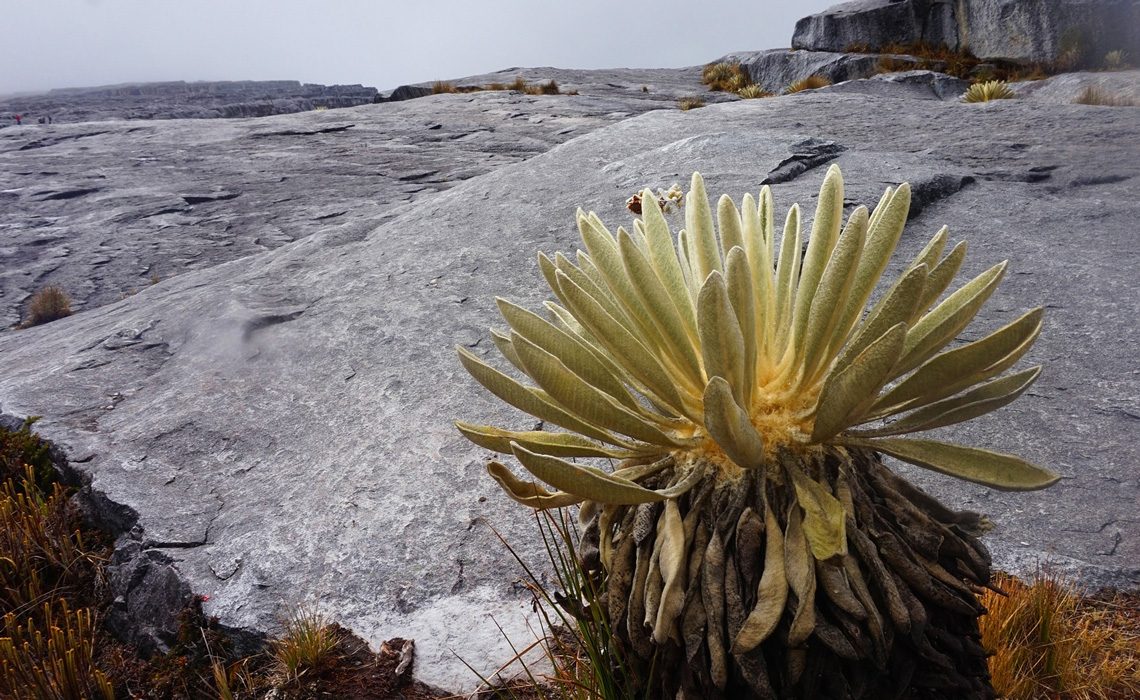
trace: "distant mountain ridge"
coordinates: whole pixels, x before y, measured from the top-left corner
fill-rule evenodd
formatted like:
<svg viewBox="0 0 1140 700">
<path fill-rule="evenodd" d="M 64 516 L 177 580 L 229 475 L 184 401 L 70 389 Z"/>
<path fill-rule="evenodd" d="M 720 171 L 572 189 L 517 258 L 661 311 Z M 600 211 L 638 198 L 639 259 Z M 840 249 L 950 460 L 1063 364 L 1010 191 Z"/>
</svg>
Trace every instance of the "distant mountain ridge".
<svg viewBox="0 0 1140 700">
<path fill-rule="evenodd" d="M 54 89 L 45 93 L 18 96 L 0 100 L 0 115 L 21 114 L 28 122 L 48 117 L 57 122 L 70 122 L 133 119 L 163 119 L 255 117 L 309 111 L 319 108 L 343 108 L 381 101 L 378 89 L 357 84 L 328 86 L 291 80 L 269 81 L 170 81 Z"/>
</svg>

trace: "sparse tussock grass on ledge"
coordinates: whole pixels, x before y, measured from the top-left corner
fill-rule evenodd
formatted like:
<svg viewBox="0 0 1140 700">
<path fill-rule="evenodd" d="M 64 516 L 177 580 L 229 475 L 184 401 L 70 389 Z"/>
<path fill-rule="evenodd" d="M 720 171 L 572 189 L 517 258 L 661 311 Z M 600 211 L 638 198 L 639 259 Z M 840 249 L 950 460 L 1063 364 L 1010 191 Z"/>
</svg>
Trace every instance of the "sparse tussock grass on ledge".
<svg viewBox="0 0 1140 700">
<path fill-rule="evenodd" d="M 1137 101 L 1129 97 L 1114 94 L 1099 86 L 1095 85 L 1089 85 L 1083 89 L 1074 101 L 1075 104 L 1103 106 L 1111 106 L 1120 107 L 1137 106 Z"/>
<path fill-rule="evenodd" d="M 765 90 L 757 85 L 749 85 L 737 91 L 737 94 L 744 99 L 752 99 L 770 97 L 774 95 L 774 93 Z"/>
<path fill-rule="evenodd" d="M 432 94 L 442 94 L 457 93 L 457 88 L 453 83 L 445 81 L 435 81 L 432 86 Z"/>
<path fill-rule="evenodd" d="M 828 78 L 818 75 L 812 75 L 792 83 L 784 90 L 784 94 L 792 94 L 807 90 L 816 89 L 828 86 L 832 84 Z"/>
<path fill-rule="evenodd" d="M 699 97 L 683 97 L 678 100 L 678 108 L 683 111 L 687 111 L 700 108 L 705 106 L 705 102 Z"/>
<path fill-rule="evenodd" d="M 72 314 L 70 297 L 61 287 L 52 285 L 44 288 L 33 294 L 28 308 L 27 315 L 21 326 L 25 328 L 50 322 L 66 317 Z"/>
</svg>

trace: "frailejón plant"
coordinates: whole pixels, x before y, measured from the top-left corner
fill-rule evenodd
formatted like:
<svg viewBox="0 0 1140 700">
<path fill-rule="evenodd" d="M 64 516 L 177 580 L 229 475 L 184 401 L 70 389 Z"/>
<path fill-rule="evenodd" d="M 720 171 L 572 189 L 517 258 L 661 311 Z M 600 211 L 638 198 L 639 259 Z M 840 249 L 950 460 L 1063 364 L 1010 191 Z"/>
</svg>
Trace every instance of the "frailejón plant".
<svg viewBox="0 0 1140 700">
<path fill-rule="evenodd" d="M 999 80 L 991 80 L 972 84 L 963 95 L 962 100 L 967 103 L 978 103 L 1001 99 L 1015 99 L 1015 95 L 1007 82 Z"/>
<path fill-rule="evenodd" d="M 740 209 L 725 195 L 711 208 L 700 175 L 694 174 L 684 210 L 686 227 L 674 238 L 652 191 L 642 192 L 642 218 L 612 235 L 596 215 L 578 211 L 577 222 L 585 248 L 574 257 L 538 255 L 539 265 L 555 296 L 544 317 L 499 298 L 508 331 L 491 331 L 501 355 L 534 385 L 524 384 L 459 347 L 460 361 L 478 382 L 502 400 L 566 432 L 510 430 L 459 421 L 459 430 L 477 445 L 514 457 L 549 490 L 492 460 L 487 470 L 514 500 L 537 509 L 579 505 L 612 628 L 627 659 L 642 660 L 640 691 L 652 697 L 895 697 L 920 690 L 924 697 L 989 697 L 993 694 L 977 632 L 977 592 L 990 581 L 990 557 L 977 537 L 989 524 L 978 514 L 953 512 L 882 466 L 881 454 L 998 489 L 1043 489 L 1058 477 L 1015 456 L 908 435 L 969 420 L 1012 402 L 1036 380 L 1040 366 L 1000 376 L 1024 355 L 1041 332 L 1042 310 L 1034 309 L 978 340 L 946 350 L 999 285 L 1007 265 L 1000 262 L 944 297 L 967 252 L 963 242 L 946 253 L 948 230 L 940 230 L 869 309 L 865 310 L 902 233 L 910 205 L 910 185 L 888 188 L 873 212 L 858 206 L 843 223 L 844 187 L 839 168 L 832 166 L 824 180 L 805 253 L 800 209 L 793 204 L 778 237 L 771 190 L 744 196 Z M 612 471 L 579 459 L 621 460 Z"/>
</svg>

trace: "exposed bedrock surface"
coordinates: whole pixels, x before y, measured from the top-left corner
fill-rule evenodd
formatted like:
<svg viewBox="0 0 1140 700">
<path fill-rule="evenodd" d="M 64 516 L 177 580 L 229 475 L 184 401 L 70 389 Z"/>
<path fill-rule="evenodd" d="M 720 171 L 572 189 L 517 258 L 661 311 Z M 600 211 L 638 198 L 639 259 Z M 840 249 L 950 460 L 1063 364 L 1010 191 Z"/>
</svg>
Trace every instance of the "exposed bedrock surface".
<svg viewBox="0 0 1140 700">
<path fill-rule="evenodd" d="M 796 25 L 791 46 L 796 49 L 842 52 L 856 46 L 876 51 L 886 45 L 923 43 L 967 50 L 979 58 L 1037 62 L 1052 62 L 1060 59 L 1075 65 L 1099 66 L 1106 52 L 1118 50 L 1134 53 L 1140 50 L 1140 6 L 1130 0 L 857 0 L 838 4 L 822 12 L 800 19 Z"/>
<path fill-rule="evenodd" d="M 641 114 L 628 103 L 597 97 L 525 98 L 494 93 L 448 95 L 327 114 L 302 114 L 248 122 L 161 123 L 20 151 L 37 136 L 2 136 L 7 214 L 50 202 L 85 207 L 90 225 L 60 227 L 49 245 L 69 249 L 76 280 L 88 276 L 99 247 L 141 269 L 143 239 L 166 240 L 156 263 L 182 254 L 178 240 L 214 233 L 247 247 L 245 257 L 232 256 L 42 327 L 0 333 L 0 402 L 5 413 L 44 415 L 39 426 L 89 478 L 96 513 L 130 533 L 120 540 L 117 613 L 161 637 L 163 596 L 174 583 L 210 597 L 206 610 L 237 629 L 273 630 L 285 605 L 307 601 L 374 642 L 396 635 L 417 640 L 419 679 L 455 690 L 475 683 L 456 655 L 485 673 L 511 655 L 494 620 L 517 642 L 528 643 L 529 596 L 515 584 L 520 571 L 489 529 L 493 525 L 531 562 L 543 560 L 532 517 L 505 497 L 482 470 L 488 454 L 463 441 L 449 422 L 457 417 L 519 427 L 531 424 L 478 389 L 454 360 L 455 343 L 489 356 L 496 294 L 536 308 L 545 297 L 534 253 L 576 249 L 575 207 L 594 209 L 613 226 L 630 223 L 624 200 L 641 186 L 666 187 L 700 169 L 713 192 L 743 193 L 770 179 L 780 212 L 797 200 L 811 213 L 824 168 L 833 161 L 845 170 L 848 204 L 874 204 L 885 186 L 911 181 L 920 207 L 902 241 L 899 259 L 911 257 L 943 223 L 971 246 L 962 278 L 1008 257 L 1011 273 L 962 341 L 976 338 L 1037 304 L 1047 306 L 1046 327 L 1028 361 L 1046 363 L 1045 375 L 1022 400 L 974 424 L 944 431 L 946 437 L 1023 455 L 1060 472 L 1064 479 L 1049 491 L 1009 495 L 909 468 L 907 475 L 952 505 L 990 513 L 998 527 L 988 538 L 999 566 L 1024 574 L 1047 562 L 1091 585 L 1140 583 L 1140 487 L 1137 470 L 1140 382 L 1135 365 L 1140 167 L 1140 125 L 1136 110 L 1011 100 L 978 105 L 886 95 L 821 92 Z M 177 228 L 142 232 L 106 216 L 132 197 L 161 210 Z M 410 175 L 424 158 L 419 194 L 380 170 L 379 161 Z M 252 242 L 274 226 L 291 237 L 260 249 Z M 31 193 L 103 187 L 65 201 Z M 430 142 L 437 131 L 473 142 L 469 149 Z M 239 196 L 187 204 L 185 197 L 237 191 Z M 254 135 L 309 132 L 352 123 L 353 129 L 306 136 Z M 486 125 L 451 131 L 456 113 Z M 141 171 L 151 174 L 127 180 L 136 143 Z M 203 239 L 189 245 L 209 258 L 215 246 Z M 42 258 L 3 263 L 7 275 Z M 4 240 L 35 233 L 9 224 Z M 401 147 L 400 128 L 423 134 Z M 546 152 L 524 159 L 519 142 Z M 69 215 L 64 205 L 43 220 Z"/>
</svg>

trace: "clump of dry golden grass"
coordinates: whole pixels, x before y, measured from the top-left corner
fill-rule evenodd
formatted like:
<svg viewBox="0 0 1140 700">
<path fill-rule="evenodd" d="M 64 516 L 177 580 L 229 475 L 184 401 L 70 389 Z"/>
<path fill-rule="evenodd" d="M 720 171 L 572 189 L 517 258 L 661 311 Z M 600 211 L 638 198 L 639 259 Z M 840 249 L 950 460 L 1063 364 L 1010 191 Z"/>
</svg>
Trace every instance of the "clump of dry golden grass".
<svg viewBox="0 0 1140 700">
<path fill-rule="evenodd" d="M 335 662 L 338 642 L 335 630 L 322 615 L 311 609 L 301 608 L 292 613 L 284 625 L 285 631 L 283 635 L 272 643 L 271 654 L 283 679 L 294 680 L 305 674 L 313 674 Z"/>
<path fill-rule="evenodd" d="M 46 323 L 63 318 L 72 314 L 70 297 L 60 286 L 51 285 L 38 291 L 32 295 L 26 317 L 20 326 L 25 328 Z"/>
<path fill-rule="evenodd" d="M 706 65 L 702 70 L 702 83 L 708 86 L 711 91 L 720 91 L 737 93 L 753 85 L 753 80 L 747 68 L 738 62 L 720 62 Z"/>
<path fill-rule="evenodd" d="M 683 97 L 678 100 L 678 108 L 683 111 L 687 111 L 700 108 L 705 106 L 705 102 L 699 97 Z"/>
<path fill-rule="evenodd" d="M 1128 97 L 1113 94 L 1101 87 L 1096 85 L 1089 85 L 1083 89 L 1081 93 L 1074 100 L 1075 104 L 1106 106 L 1137 106 L 1137 102 L 1133 99 Z"/>
<path fill-rule="evenodd" d="M 1064 700 L 1110 700 L 1140 697 L 1140 596 L 1125 594 L 1083 597 L 1073 588 L 1055 576 L 1042 574 L 1029 584 L 1000 573 L 995 579 L 995 586 L 1007 592 L 1007 597 L 988 590 L 981 598 L 989 613 L 979 618 L 983 644 L 991 655 L 989 666 L 995 689 L 1004 697 L 1014 700 L 1057 698 Z"/>
<path fill-rule="evenodd" d="M 794 82 L 785 88 L 782 94 L 794 94 L 805 90 L 816 89 L 828 86 L 832 84 L 829 79 L 821 75 L 815 74 Z"/>
<path fill-rule="evenodd" d="M 770 97 L 774 95 L 774 93 L 765 90 L 757 85 L 749 85 L 737 91 L 737 94 L 744 99 L 752 99 Z"/>
<path fill-rule="evenodd" d="M 445 81 L 435 81 L 432 86 L 432 94 L 448 94 L 457 92 L 457 88 L 453 83 Z"/>
</svg>

